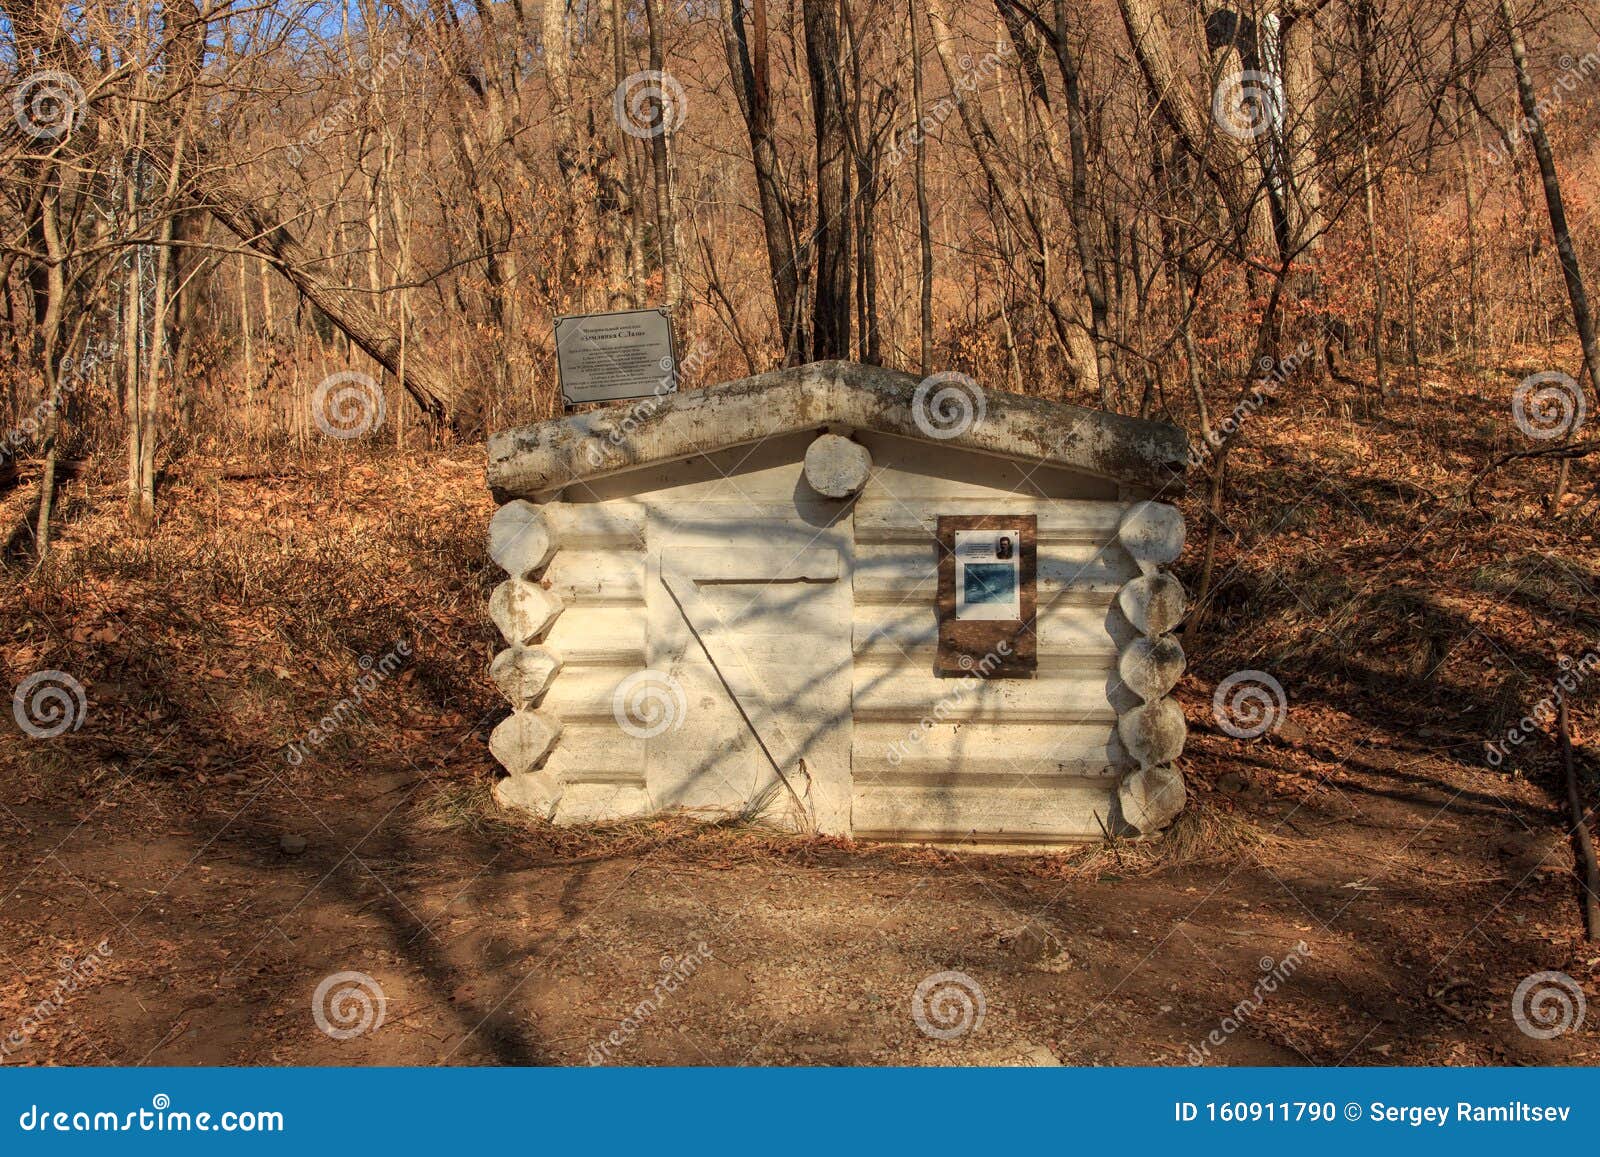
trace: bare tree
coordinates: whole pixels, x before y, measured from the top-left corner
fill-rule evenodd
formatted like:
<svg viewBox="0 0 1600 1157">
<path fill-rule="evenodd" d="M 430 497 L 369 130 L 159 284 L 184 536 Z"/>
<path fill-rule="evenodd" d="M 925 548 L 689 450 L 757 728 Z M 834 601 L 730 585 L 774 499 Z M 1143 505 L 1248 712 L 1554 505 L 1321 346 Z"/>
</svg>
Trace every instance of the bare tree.
<svg viewBox="0 0 1600 1157">
<path fill-rule="evenodd" d="M 769 274 L 786 364 L 802 362 L 810 348 L 810 328 L 804 316 L 796 211 L 786 191 L 774 137 L 772 106 L 767 0 L 749 0 L 750 27 L 744 23 L 745 5 L 738 0 L 719 0 L 728 67 L 750 144 L 758 195 Z"/>
<path fill-rule="evenodd" d="M 852 224 L 850 214 L 852 175 L 849 153 L 845 84 L 841 63 L 842 44 L 839 0 L 802 0 L 815 146 L 815 221 L 808 247 L 815 267 L 811 357 L 817 360 L 849 357 L 851 350 Z"/>
<path fill-rule="evenodd" d="M 1600 400 L 1600 343 L 1573 240 L 1553 154 L 1541 115 L 1538 100 L 1527 62 L 1527 51 L 1510 0 L 1500 0 L 1499 10 L 1508 39 L 1526 131 L 1537 159 L 1549 217 L 1571 306 L 1574 325 L 1578 334 L 1590 387 Z"/>
<path fill-rule="evenodd" d="M 651 98 L 654 106 L 653 130 L 650 136 L 650 153 L 655 183 L 657 231 L 666 300 L 676 306 L 682 295 L 682 278 L 678 255 L 677 222 L 671 169 L 668 151 L 670 138 L 678 111 L 666 108 L 662 89 L 658 86 Z M 664 17 L 660 0 L 645 0 L 648 29 L 650 71 L 659 77 L 664 74 L 664 55 L 662 44 Z"/>
<path fill-rule="evenodd" d="M 934 270 L 926 166 L 926 134 L 919 130 L 925 118 L 922 53 L 919 30 L 917 0 L 909 0 L 907 10 L 910 35 L 914 117 L 917 127 L 914 142 L 914 174 L 919 246 L 919 371 L 926 376 L 932 372 L 933 320 L 933 278 Z"/>
</svg>

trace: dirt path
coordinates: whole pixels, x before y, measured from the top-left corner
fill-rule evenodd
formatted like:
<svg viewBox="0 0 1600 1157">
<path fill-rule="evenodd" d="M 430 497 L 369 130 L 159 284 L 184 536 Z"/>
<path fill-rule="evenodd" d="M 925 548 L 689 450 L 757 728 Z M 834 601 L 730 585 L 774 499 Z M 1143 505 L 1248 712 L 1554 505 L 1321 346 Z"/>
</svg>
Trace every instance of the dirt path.
<svg viewBox="0 0 1600 1157">
<path fill-rule="evenodd" d="M 658 822 L 593 834 L 514 824 L 492 807 L 486 733 L 506 712 L 484 673 L 492 652 L 482 534 L 490 506 L 476 452 L 319 459 L 269 479 L 170 481 L 162 524 L 149 540 L 129 535 L 115 485 L 64 501 L 54 570 L 0 585 L 0 664 L 9 686 L 41 668 L 68 672 L 87 689 L 83 727 L 53 739 L 0 741 L 0 1058 L 6 1063 L 912 1063 L 1600 1063 L 1600 1007 L 1580 1030 L 1538 1041 L 1512 1020 L 1513 992 L 1533 973 L 1562 972 L 1600 1003 L 1600 951 L 1583 940 L 1550 743 L 1542 736 L 1493 769 L 1483 746 L 1548 695 L 1559 655 L 1582 656 L 1600 636 L 1595 541 L 1538 515 L 1547 481 L 1532 467 L 1499 475 L 1483 510 L 1441 501 L 1482 468 L 1505 398 L 1471 385 L 1365 425 L 1263 411 L 1239 467 L 1211 621 L 1179 691 L 1191 731 L 1183 761 L 1192 807 L 1162 842 L 1030 859 L 855 847 Z M 1267 668 L 1287 693 L 1288 717 L 1273 739 L 1244 742 L 1216 730 L 1211 693 L 1230 672 Z M 397 640 L 413 655 L 353 721 L 297 764 L 285 755 Z M 1593 695 L 1587 687 L 1572 707 L 1587 790 L 1595 783 Z"/>
<path fill-rule="evenodd" d="M 1273 842 L 1240 845 L 1230 861 L 1150 868 L 1135 847 L 1053 860 L 845 848 L 665 824 L 557 845 L 497 818 L 482 793 L 434 770 L 370 776 L 350 765 L 346 789 L 312 801 L 288 776 L 185 794 L 126 780 L 68 817 L 42 802 L 6 800 L 3 1022 L 11 1026 L 56 986 L 62 959 L 81 959 L 104 940 L 110 956 L 9 1059 L 10 1063 L 207 1064 L 660 1063 L 691 1064 L 1182 1064 L 1595 1063 L 1600 1057 L 1594 1025 L 1545 1043 L 1525 1036 L 1510 1018 L 1512 991 L 1531 972 L 1562 969 L 1596 992 L 1600 955 L 1577 939 L 1569 853 L 1555 832 L 1556 813 L 1537 789 L 1489 773 L 1444 775 L 1427 752 L 1372 751 L 1327 767 L 1341 781 L 1298 799 L 1241 788 Z M 319 981 L 338 972 L 363 973 L 385 1001 L 381 1026 L 344 1040 L 320 1030 L 311 1006 Z M 953 1041 L 928 1035 L 912 1015 L 918 984 L 945 971 L 965 974 L 924 1003 L 931 1029 L 977 1022 Z M 360 1024 L 361 1008 L 324 1000 L 330 1027 Z M 283 833 L 303 834 L 305 851 L 286 854 Z"/>
</svg>

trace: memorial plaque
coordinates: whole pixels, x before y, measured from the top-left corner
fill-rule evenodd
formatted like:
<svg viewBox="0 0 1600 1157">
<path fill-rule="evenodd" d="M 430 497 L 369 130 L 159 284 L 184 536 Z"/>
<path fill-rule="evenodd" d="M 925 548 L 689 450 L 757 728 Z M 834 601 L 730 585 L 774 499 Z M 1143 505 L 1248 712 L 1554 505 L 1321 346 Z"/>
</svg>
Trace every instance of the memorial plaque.
<svg viewBox="0 0 1600 1157">
<path fill-rule="evenodd" d="M 1036 607 L 1037 518 L 1032 515 L 997 515 L 993 516 L 940 516 L 937 521 L 938 559 L 937 601 L 939 628 L 936 668 L 941 675 L 1029 676 L 1037 666 Z"/>
<path fill-rule="evenodd" d="M 557 317 L 554 325 L 559 377 L 564 405 L 660 396 L 677 391 L 677 364 L 668 308 L 655 308 Z"/>
</svg>

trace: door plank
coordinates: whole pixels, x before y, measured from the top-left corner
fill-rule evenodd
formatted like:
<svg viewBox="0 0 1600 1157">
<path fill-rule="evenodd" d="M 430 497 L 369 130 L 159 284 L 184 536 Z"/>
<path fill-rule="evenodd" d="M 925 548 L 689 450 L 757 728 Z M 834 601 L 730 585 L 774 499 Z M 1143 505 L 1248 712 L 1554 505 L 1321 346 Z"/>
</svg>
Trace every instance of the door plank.
<svg viewBox="0 0 1600 1157">
<path fill-rule="evenodd" d="M 777 695 L 737 638 L 739 634 L 703 590 L 705 584 L 744 584 L 761 585 L 838 582 L 841 571 L 838 551 L 831 549 L 794 550 L 780 545 L 757 550 L 716 551 L 701 549 L 663 550 L 661 558 L 661 579 L 772 766 L 802 814 L 803 823 L 815 830 L 830 832 L 848 830 L 849 770 L 808 766 L 803 762 L 809 745 L 796 740 Z M 849 713 L 848 671 L 825 673 L 824 678 L 843 679 L 846 690 L 840 698 L 839 711 Z M 849 629 L 841 621 L 839 631 Z"/>
</svg>

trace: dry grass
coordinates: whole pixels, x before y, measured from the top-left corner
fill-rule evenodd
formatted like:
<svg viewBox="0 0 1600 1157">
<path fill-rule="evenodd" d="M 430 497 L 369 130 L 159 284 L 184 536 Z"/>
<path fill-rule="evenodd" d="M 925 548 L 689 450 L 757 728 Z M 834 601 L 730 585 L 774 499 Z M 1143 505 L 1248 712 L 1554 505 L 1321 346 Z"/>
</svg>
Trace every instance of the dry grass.
<svg viewBox="0 0 1600 1157">
<path fill-rule="evenodd" d="M 32 890 L 7 950 L 26 966 L 0 999 L 15 1014 L 52 960 L 115 912 L 151 949 L 126 958 L 124 988 L 93 994 L 80 1011 L 92 1034 L 38 1044 L 38 1057 L 77 1062 L 144 1059 L 222 1063 L 349 1063 L 315 1028 L 286 1015 L 333 966 L 372 968 L 409 1016 L 361 1055 L 366 1063 L 435 1063 L 494 1009 L 521 1009 L 500 1027 L 522 1050 L 471 1036 L 473 1063 L 580 1060 L 592 1017 L 608 1011 L 710 912 L 742 912 L 740 956 L 693 1016 L 727 1041 L 716 1058 L 921 1063 L 921 1037 L 902 1039 L 902 998 L 936 968 L 969 969 L 1016 1011 L 1003 1029 L 1079 1062 L 1158 1063 L 1184 1055 L 1186 1011 L 1254 983 L 1261 951 L 1329 921 L 1315 957 L 1338 983 L 1299 990 L 1279 1006 L 1296 1044 L 1249 1053 L 1252 1063 L 1343 1059 L 1360 1049 L 1374 1063 L 1506 1063 L 1526 1058 L 1498 1035 L 1505 992 L 1538 967 L 1590 976 L 1559 834 L 1553 747 L 1533 741 L 1503 770 L 1481 765 L 1482 742 L 1546 691 L 1558 655 L 1594 641 L 1592 526 L 1542 515 L 1548 472 L 1519 466 L 1492 480 L 1477 512 L 1458 499 L 1493 447 L 1477 431 L 1504 419 L 1504 397 L 1404 398 L 1345 432 L 1339 397 L 1295 396 L 1261 414 L 1238 452 L 1211 622 L 1176 693 L 1191 726 L 1183 763 L 1191 803 L 1166 834 L 1041 852 L 875 845 L 668 816 L 573 830 L 501 811 L 486 737 L 506 710 L 485 673 L 497 637 L 484 609 L 495 576 L 482 551 L 489 504 L 477 454 L 350 452 L 276 465 L 272 477 L 226 479 L 198 461 L 165 486 L 161 522 L 149 537 L 127 531 L 115 477 L 90 475 L 69 485 L 51 564 L 0 572 L 0 668 L 8 680 L 50 666 L 83 680 L 91 708 L 82 729 L 53 742 L 0 744 L 1 821 L 26 825 L 4 848 L 5 867 Z M 1212 724 L 1211 689 L 1245 667 L 1272 672 L 1286 687 L 1293 733 L 1244 744 Z M 361 662 L 400 639 L 417 644 L 411 662 L 301 764 L 284 752 L 347 695 Z M 1433 1004 L 1422 977 L 1460 943 L 1449 967 L 1473 978 L 1470 1028 Z M 1015 930 L 1032 924 L 1069 946 L 1047 969 L 1018 960 Z M 1586 775 L 1593 776 L 1596 709 L 1582 696 L 1572 710 Z M 833 1052 L 807 1052 L 818 1027 L 795 1012 L 831 1000 Z M 1109 1016 L 1084 1043 L 1080 1010 L 1103 1006 Z M 1522 861 L 1554 849 L 1554 870 L 1530 876 Z M 646 1061 L 695 1061 L 666 1039 Z M 310 838 L 300 854 L 281 850 L 288 833 Z M 1592 466 L 1579 465 L 1573 491 L 1593 486 Z M 218 998 L 219 969 L 239 986 Z M 1181 576 L 1196 587 L 1193 548 Z M 770 1009 L 750 993 L 784 993 Z M 1223 971 L 1193 966 L 1199 949 Z"/>
<path fill-rule="evenodd" d="M 985 849 L 882 849 L 774 833 L 735 822 L 709 826 L 664 819 L 573 833 L 523 825 L 500 815 L 487 790 L 496 773 L 482 740 L 504 709 L 483 674 L 494 645 L 484 609 L 494 576 L 481 551 L 488 510 L 478 456 L 460 451 L 400 455 L 342 447 L 325 456 L 275 461 L 270 475 L 230 479 L 219 462 L 186 462 L 164 486 L 161 523 L 149 537 L 128 533 L 113 462 L 64 487 L 55 551 L 44 568 L 14 564 L 0 575 L 0 663 L 11 681 L 45 666 L 70 672 L 89 688 L 95 715 L 71 746 L 33 745 L 4 757 L 11 773 L 42 791 L 61 779 L 127 772 L 182 788 L 201 788 L 218 774 L 283 775 L 283 751 L 349 687 L 361 660 L 408 639 L 416 655 L 403 677 L 292 777 L 293 783 L 335 784 L 344 763 L 431 774 L 438 782 L 414 816 L 430 827 L 464 824 L 557 858 L 658 850 L 716 858 L 850 856 L 937 863 L 939 857 L 988 858 Z M 1191 652 L 1184 702 L 1198 722 L 1211 684 L 1245 666 L 1273 671 L 1288 689 L 1296 719 L 1313 727 L 1364 725 L 1397 742 L 1428 726 L 1480 742 L 1520 715 L 1549 683 L 1558 653 L 1582 654 L 1600 632 L 1592 520 L 1551 521 L 1539 509 L 1550 471 L 1522 463 L 1488 480 L 1481 511 L 1464 503 L 1465 483 L 1505 441 L 1505 372 L 1480 392 L 1443 387 L 1401 392 L 1378 418 L 1352 420 L 1349 396 L 1312 389 L 1254 415 L 1233 458 L 1233 484 L 1206 642 Z M 1198 802 L 1162 840 L 1106 843 L 1018 861 L 1043 872 L 1141 871 L 1273 850 L 1273 838 L 1210 788 L 1227 747 L 1196 736 L 1187 762 Z M 1279 783 L 1315 784 L 1317 773 L 1279 752 Z M 1576 465 L 1569 509 L 1595 485 L 1588 465 Z M 29 505 L 24 485 L 6 497 L 5 514 L 17 520 Z M 1596 726 L 1594 709 L 1580 700 L 1573 715 L 1580 736 Z M 1522 771 L 1544 770 L 1554 752 L 1530 746 Z M 1195 552 L 1182 576 L 1194 588 Z M 1189 498 L 1191 526 L 1205 525 Z"/>
</svg>

